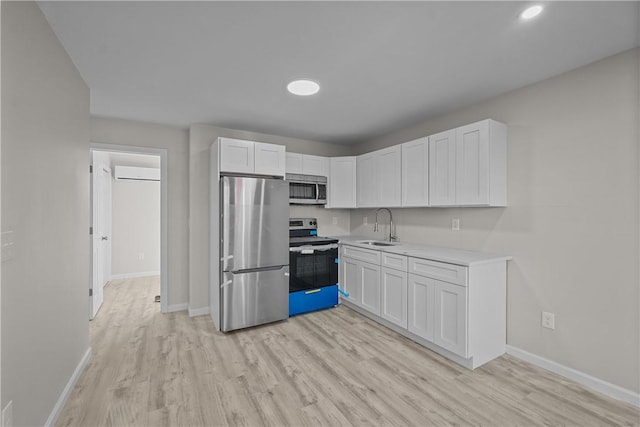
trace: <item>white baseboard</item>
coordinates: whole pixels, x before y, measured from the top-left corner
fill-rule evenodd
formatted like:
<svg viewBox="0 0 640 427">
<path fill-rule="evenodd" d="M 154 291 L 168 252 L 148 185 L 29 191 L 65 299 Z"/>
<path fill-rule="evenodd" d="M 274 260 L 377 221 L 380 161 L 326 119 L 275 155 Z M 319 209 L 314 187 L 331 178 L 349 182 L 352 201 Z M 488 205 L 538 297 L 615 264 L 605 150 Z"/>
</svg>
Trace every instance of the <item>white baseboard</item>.
<svg viewBox="0 0 640 427">
<path fill-rule="evenodd" d="M 158 276 L 160 275 L 160 271 L 149 271 L 147 272 L 128 273 L 116 274 L 112 274 L 111 276 L 111 280 L 125 279 L 129 278 L 133 278 L 151 276 Z"/>
<path fill-rule="evenodd" d="M 557 363 L 553 361 L 507 344 L 506 349 L 506 353 L 540 367 L 572 380 L 580 384 L 613 398 L 624 401 L 640 408 L 640 394 L 634 392 L 623 388 L 574 369 Z"/>
<path fill-rule="evenodd" d="M 169 305 L 167 308 L 167 312 L 172 312 L 183 311 L 188 310 L 188 305 L 187 303 L 183 303 L 181 304 Z"/>
<path fill-rule="evenodd" d="M 207 307 L 203 307 L 195 309 L 190 308 L 188 309 L 190 318 L 191 317 L 193 317 L 210 314 L 210 309 L 207 305 Z"/>
<path fill-rule="evenodd" d="M 89 347 L 80 361 L 77 366 L 57 401 L 50 415 L 44 425 L 46 427 L 54 426 L 71 393 L 74 387 L 87 365 L 91 357 L 92 349 Z"/>
</svg>

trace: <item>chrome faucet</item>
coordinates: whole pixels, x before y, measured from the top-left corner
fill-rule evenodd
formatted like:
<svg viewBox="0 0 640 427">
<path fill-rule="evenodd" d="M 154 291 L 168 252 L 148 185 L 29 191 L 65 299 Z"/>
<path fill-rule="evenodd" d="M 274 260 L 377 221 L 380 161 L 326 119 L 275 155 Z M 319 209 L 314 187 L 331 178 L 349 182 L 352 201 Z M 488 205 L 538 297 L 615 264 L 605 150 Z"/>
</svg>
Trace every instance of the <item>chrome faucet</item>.
<svg viewBox="0 0 640 427">
<path fill-rule="evenodd" d="M 379 211 L 384 210 L 386 210 L 389 214 L 390 219 L 389 228 L 389 236 L 388 238 L 390 242 L 391 242 L 397 239 L 397 236 L 394 235 L 392 212 L 387 208 L 378 208 L 376 211 L 376 216 L 375 220 L 374 231 L 377 232 L 378 230 L 378 215 Z"/>
</svg>

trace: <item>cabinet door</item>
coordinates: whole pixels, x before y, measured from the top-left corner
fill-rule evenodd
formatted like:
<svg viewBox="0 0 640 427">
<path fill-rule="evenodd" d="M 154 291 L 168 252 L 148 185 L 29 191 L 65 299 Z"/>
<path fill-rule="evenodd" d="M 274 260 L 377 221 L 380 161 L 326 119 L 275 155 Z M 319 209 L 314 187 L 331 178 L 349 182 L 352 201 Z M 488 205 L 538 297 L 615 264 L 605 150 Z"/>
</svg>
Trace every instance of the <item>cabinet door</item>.
<svg viewBox="0 0 640 427">
<path fill-rule="evenodd" d="M 328 177 L 328 158 L 320 156 L 310 155 L 302 155 L 302 173 L 310 175 L 323 176 Z"/>
<path fill-rule="evenodd" d="M 273 144 L 255 142 L 255 168 L 254 173 L 262 175 L 280 176 L 284 177 L 286 169 L 286 159 L 285 146 Z"/>
<path fill-rule="evenodd" d="M 327 208 L 356 208 L 356 159 L 353 155 L 348 157 L 338 157 L 330 159 L 330 170 L 328 182 L 328 203 Z"/>
<path fill-rule="evenodd" d="M 377 207 L 376 193 L 377 194 L 376 190 L 378 179 L 378 175 L 376 169 L 375 157 L 373 153 L 369 153 L 357 157 L 356 164 L 356 169 L 357 177 L 356 181 L 357 191 L 357 207 Z"/>
<path fill-rule="evenodd" d="M 286 173 L 302 174 L 302 161 L 303 155 L 298 153 L 292 153 L 286 152 Z"/>
<path fill-rule="evenodd" d="M 341 295 L 341 298 L 345 299 L 361 307 L 361 290 L 358 278 L 359 272 L 359 266 L 360 262 L 349 258 L 342 257 L 340 260 L 340 286 L 342 290 L 349 294 L 349 298 Z"/>
<path fill-rule="evenodd" d="M 388 268 L 382 268 L 381 281 L 382 304 L 381 307 L 381 317 L 403 328 L 407 328 L 407 273 L 405 272 Z"/>
<path fill-rule="evenodd" d="M 460 127 L 456 129 L 456 205 L 489 205 L 489 120 L 483 121 Z"/>
<path fill-rule="evenodd" d="M 361 262 L 359 264 L 359 276 L 358 278 L 361 290 L 361 306 L 371 312 L 379 316 L 380 314 L 380 267 L 381 266 L 367 263 Z"/>
<path fill-rule="evenodd" d="M 429 341 L 434 341 L 434 288 L 435 280 L 426 277 L 413 274 L 408 274 L 408 330 L 413 333 Z"/>
<path fill-rule="evenodd" d="M 429 150 L 428 137 L 424 137 L 419 139 L 402 144 L 402 206 L 407 207 L 429 206 L 428 189 L 429 175 L 428 152 Z"/>
<path fill-rule="evenodd" d="M 239 140 L 226 138 L 219 138 L 220 148 L 220 172 L 233 172 L 250 174 L 254 173 L 254 142 L 252 141 Z"/>
<path fill-rule="evenodd" d="M 434 288 L 434 301 L 435 305 L 434 312 L 435 319 L 434 326 L 434 342 L 438 345 L 464 358 L 468 358 L 467 349 L 467 288 L 462 286 L 452 284 L 440 281 L 435 281 Z"/>
<path fill-rule="evenodd" d="M 451 206 L 456 204 L 455 192 L 456 188 L 455 183 L 456 176 L 455 172 L 456 164 L 456 159 L 455 130 L 450 130 L 429 137 L 429 202 L 431 206 Z"/>
<path fill-rule="evenodd" d="M 374 152 L 376 159 L 376 172 L 378 176 L 376 189 L 378 193 L 376 197 L 378 206 L 391 207 L 397 207 L 401 206 L 401 146 L 397 145 L 385 149 Z"/>
</svg>

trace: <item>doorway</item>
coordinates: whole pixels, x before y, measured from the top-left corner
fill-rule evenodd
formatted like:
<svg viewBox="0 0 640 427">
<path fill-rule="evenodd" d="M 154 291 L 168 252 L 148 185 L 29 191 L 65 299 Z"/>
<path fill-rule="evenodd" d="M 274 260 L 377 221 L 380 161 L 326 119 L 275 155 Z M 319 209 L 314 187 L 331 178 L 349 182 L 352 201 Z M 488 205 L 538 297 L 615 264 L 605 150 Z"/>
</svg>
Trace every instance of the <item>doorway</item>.
<svg viewBox="0 0 640 427">
<path fill-rule="evenodd" d="M 103 300 L 103 288 L 111 280 L 160 275 L 160 286 L 157 297 L 161 312 L 167 313 L 167 157 L 166 150 L 92 143 L 90 147 L 91 197 L 91 258 L 91 274 L 89 286 L 89 318 L 93 319 L 98 313 Z"/>
</svg>

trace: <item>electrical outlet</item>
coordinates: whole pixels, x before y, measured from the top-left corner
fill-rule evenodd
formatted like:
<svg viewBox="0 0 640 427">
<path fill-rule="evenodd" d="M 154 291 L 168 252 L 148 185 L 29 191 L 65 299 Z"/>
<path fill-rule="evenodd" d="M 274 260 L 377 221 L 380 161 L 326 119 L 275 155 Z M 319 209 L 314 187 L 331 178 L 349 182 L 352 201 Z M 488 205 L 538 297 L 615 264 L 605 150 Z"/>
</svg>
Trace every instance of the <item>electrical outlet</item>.
<svg viewBox="0 0 640 427">
<path fill-rule="evenodd" d="M 337 225 L 338 223 L 338 217 L 334 216 L 332 218 L 332 223 L 333 225 Z"/>
<path fill-rule="evenodd" d="M 453 218 L 451 224 L 451 229 L 456 231 L 460 230 L 460 219 L 458 218 Z"/>
<path fill-rule="evenodd" d="M 138 253 L 138 260 L 144 260 L 145 254 L 143 253 Z"/>
<path fill-rule="evenodd" d="M 549 329 L 554 330 L 555 328 L 555 317 L 554 313 L 546 312 L 542 312 L 542 326 Z"/>
<path fill-rule="evenodd" d="M 13 427 L 12 410 L 12 401 L 9 401 L 5 407 L 2 411 L 1 419 L 2 427 Z"/>
<path fill-rule="evenodd" d="M 368 223 L 368 217 L 364 216 L 363 219 L 363 225 L 367 225 Z"/>
</svg>

